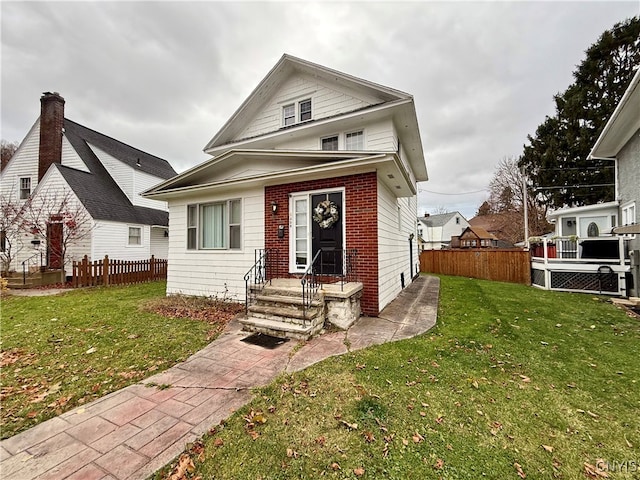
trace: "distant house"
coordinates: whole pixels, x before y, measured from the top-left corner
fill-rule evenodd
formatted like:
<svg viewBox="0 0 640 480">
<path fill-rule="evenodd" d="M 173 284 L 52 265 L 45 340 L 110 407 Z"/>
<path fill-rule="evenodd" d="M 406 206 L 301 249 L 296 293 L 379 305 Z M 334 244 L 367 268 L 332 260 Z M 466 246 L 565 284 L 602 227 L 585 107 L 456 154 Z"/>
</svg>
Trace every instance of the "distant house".
<svg viewBox="0 0 640 480">
<path fill-rule="evenodd" d="M 416 235 L 417 183 L 428 179 L 413 97 L 409 94 L 288 55 L 284 55 L 204 149 L 213 158 L 144 193 L 147 198 L 169 201 L 170 229 L 168 291 L 199 295 L 224 295 L 244 301 L 248 293 L 244 274 L 258 271 L 301 287 L 300 278 L 320 273 L 341 277 L 354 268 L 354 277 L 362 284 L 361 309 L 365 314 L 376 316 L 418 274 L 418 253 Z M 264 319 L 262 323 L 269 332 L 287 327 L 292 322 Z M 251 328 L 260 329 L 259 318 Z"/>
<path fill-rule="evenodd" d="M 497 237 L 480 227 L 468 226 L 470 227 L 465 228 L 456 241 L 459 243 L 459 248 L 499 248 L 499 241 Z"/>
<path fill-rule="evenodd" d="M 4 204 L 13 204 L 21 214 L 25 229 L 18 233 L 1 232 L 0 258 L 7 260 L 7 246 L 12 245 L 11 265 L 4 265 L 5 270 L 18 269 L 23 260 L 41 254 L 43 263 L 51 269 L 60 269 L 87 254 L 93 260 L 109 255 L 112 259 L 135 260 L 148 258 L 152 255 L 166 259 L 168 246 L 168 215 L 166 202 L 141 197 L 138 193 L 177 174 L 167 161 L 130 146 L 72 121 L 64 117 L 64 99 L 57 93 L 45 93 L 41 98 L 41 114 L 32 127 L 9 162 L 0 174 L 0 192 Z M 84 230 L 66 246 L 66 254 L 62 257 L 65 234 L 74 228 Z M 81 229 L 76 225 L 81 219 L 83 223 Z"/>
<path fill-rule="evenodd" d="M 465 228 L 469 226 L 469 223 L 463 215 L 456 211 L 442 214 L 431 215 L 426 214 L 422 217 L 417 217 L 418 227 L 418 242 L 420 251 L 439 249 L 459 246 L 456 244 L 452 244 L 452 238 L 457 238 Z"/>
<path fill-rule="evenodd" d="M 522 240 L 524 235 L 523 220 L 520 213 L 514 212 L 502 212 L 495 214 L 479 215 L 469 220 L 469 225 L 473 227 L 478 227 L 493 235 L 497 239 L 501 241 L 501 246 L 511 247 L 516 243 Z"/>
</svg>

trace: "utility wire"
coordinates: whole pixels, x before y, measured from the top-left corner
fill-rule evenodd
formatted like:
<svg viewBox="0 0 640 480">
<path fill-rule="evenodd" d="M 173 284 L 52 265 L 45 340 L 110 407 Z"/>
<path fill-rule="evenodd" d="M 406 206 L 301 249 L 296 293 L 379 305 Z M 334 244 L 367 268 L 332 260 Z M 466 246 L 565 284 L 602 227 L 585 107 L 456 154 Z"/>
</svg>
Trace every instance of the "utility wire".
<svg viewBox="0 0 640 480">
<path fill-rule="evenodd" d="M 480 193 L 488 191 L 485 189 L 474 191 L 469 192 L 453 193 L 436 192 L 422 189 L 419 189 L 419 192 L 423 192 L 428 193 L 439 195 L 466 195 Z"/>
</svg>

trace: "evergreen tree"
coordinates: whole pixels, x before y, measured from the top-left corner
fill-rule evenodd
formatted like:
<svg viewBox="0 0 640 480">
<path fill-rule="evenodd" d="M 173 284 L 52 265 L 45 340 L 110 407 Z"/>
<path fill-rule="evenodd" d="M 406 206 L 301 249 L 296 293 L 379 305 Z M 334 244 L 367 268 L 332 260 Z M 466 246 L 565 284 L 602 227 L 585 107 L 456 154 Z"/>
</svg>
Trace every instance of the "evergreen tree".
<svg viewBox="0 0 640 480">
<path fill-rule="evenodd" d="M 606 160 L 587 160 L 588 154 L 625 91 L 640 63 L 640 17 L 634 17 L 616 25 L 601 35 L 597 42 L 586 51 L 586 57 L 573 73 L 574 83 L 563 93 L 554 96 L 556 112 L 553 117 L 546 117 L 533 136 L 528 136 L 529 144 L 524 146 L 524 152 L 518 164 L 525 169 L 528 178 L 532 180 L 538 192 L 538 201 L 552 207 L 575 206 L 610 201 L 614 198 L 614 163 Z"/>
</svg>

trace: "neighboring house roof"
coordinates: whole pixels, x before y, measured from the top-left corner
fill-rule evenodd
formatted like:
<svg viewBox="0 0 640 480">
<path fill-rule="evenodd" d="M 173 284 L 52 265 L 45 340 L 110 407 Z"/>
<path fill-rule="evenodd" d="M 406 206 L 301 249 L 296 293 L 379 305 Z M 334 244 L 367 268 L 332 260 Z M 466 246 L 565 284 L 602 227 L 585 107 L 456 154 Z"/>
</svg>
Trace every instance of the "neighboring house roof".
<svg viewBox="0 0 640 480">
<path fill-rule="evenodd" d="M 88 143 L 103 150 L 132 168 L 136 168 L 162 179 L 167 179 L 177 174 L 167 161 L 144 152 L 65 118 L 64 120 L 65 136 L 88 168 L 90 173 L 85 172 L 58 164 L 54 164 L 65 180 L 94 219 L 151 225 L 168 225 L 168 212 L 134 205 L 116 183 L 90 147 Z M 140 166 L 136 166 L 139 160 Z"/>
<path fill-rule="evenodd" d="M 431 215 L 427 217 L 418 217 L 418 220 L 428 227 L 439 227 L 443 226 L 447 223 L 453 218 L 457 215 L 462 216 L 457 212 L 450 212 L 448 213 Z"/>
<path fill-rule="evenodd" d="M 619 201 L 612 201 L 603 203 L 586 205 L 577 207 L 570 207 L 554 211 L 548 214 L 548 217 L 552 220 L 556 220 L 560 217 L 572 216 L 598 212 L 602 210 L 613 209 L 618 209 Z"/>
<path fill-rule="evenodd" d="M 640 127 L 640 69 L 638 69 L 625 93 L 595 143 L 589 155 L 589 158 L 614 158 L 632 136 Z"/>
<path fill-rule="evenodd" d="M 469 226 L 464 230 L 460 236 L 460 238 L 464 237 L 468 235 L 468 233 L 472 233 L 476 237 L 480 239 L 486 239 L 497 240 L 496 236 L 490 233 L 483 228 L 478 226 Z"/>
</svg>

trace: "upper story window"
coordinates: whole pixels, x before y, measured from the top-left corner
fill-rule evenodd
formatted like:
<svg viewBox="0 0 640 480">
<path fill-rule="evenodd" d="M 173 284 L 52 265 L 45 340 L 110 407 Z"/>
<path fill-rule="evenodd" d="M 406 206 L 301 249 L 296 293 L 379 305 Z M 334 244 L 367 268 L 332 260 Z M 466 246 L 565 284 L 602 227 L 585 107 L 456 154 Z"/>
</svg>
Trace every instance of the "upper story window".
<svg viewBox="0 0 640 480">
<path fill-rule="evenodd" d="M 312 113 L 311 106 L 311 99 L 309 99 L 299 102 L 299 108 L 300 122 L 301 122 L 312 119 L 311 114 Z"/>
<path fill-rule="evenodd" d="M 338 135 L 334 135 L 334 136 L 322 138 L 321 141 L 321 149 L 325 151 L 336 151 L 339 149 L 338 140 Z"/>
<path fill-rule="evenodd" d="M 345 136 L 345 150 L 364 150 L 364 135 L 362 130 L 354 132 L 348 133 Z"/>
<path fill-rule="evenodd" d="M 291 104 L 283 107 L 283 124 L 286 126 L 291 125 L 295 123 L 295 104 Z"/>
<path fill-rule="evenodd" d="M 28 199 L 31 193 L 31 178 L 29 177 L 21 177 L 19 180 L 20 198 L 21 200 Z"/>
<path fill-rule="evenodd" d="M 297 118 L 297 122 L 304 122 L 312 119 L 312 106 L 311 99 L 307 99 L 294 103 L 288 104 L 283 106 L 283 125 L 287 126 L 295 124 Z"/>
</svg>

